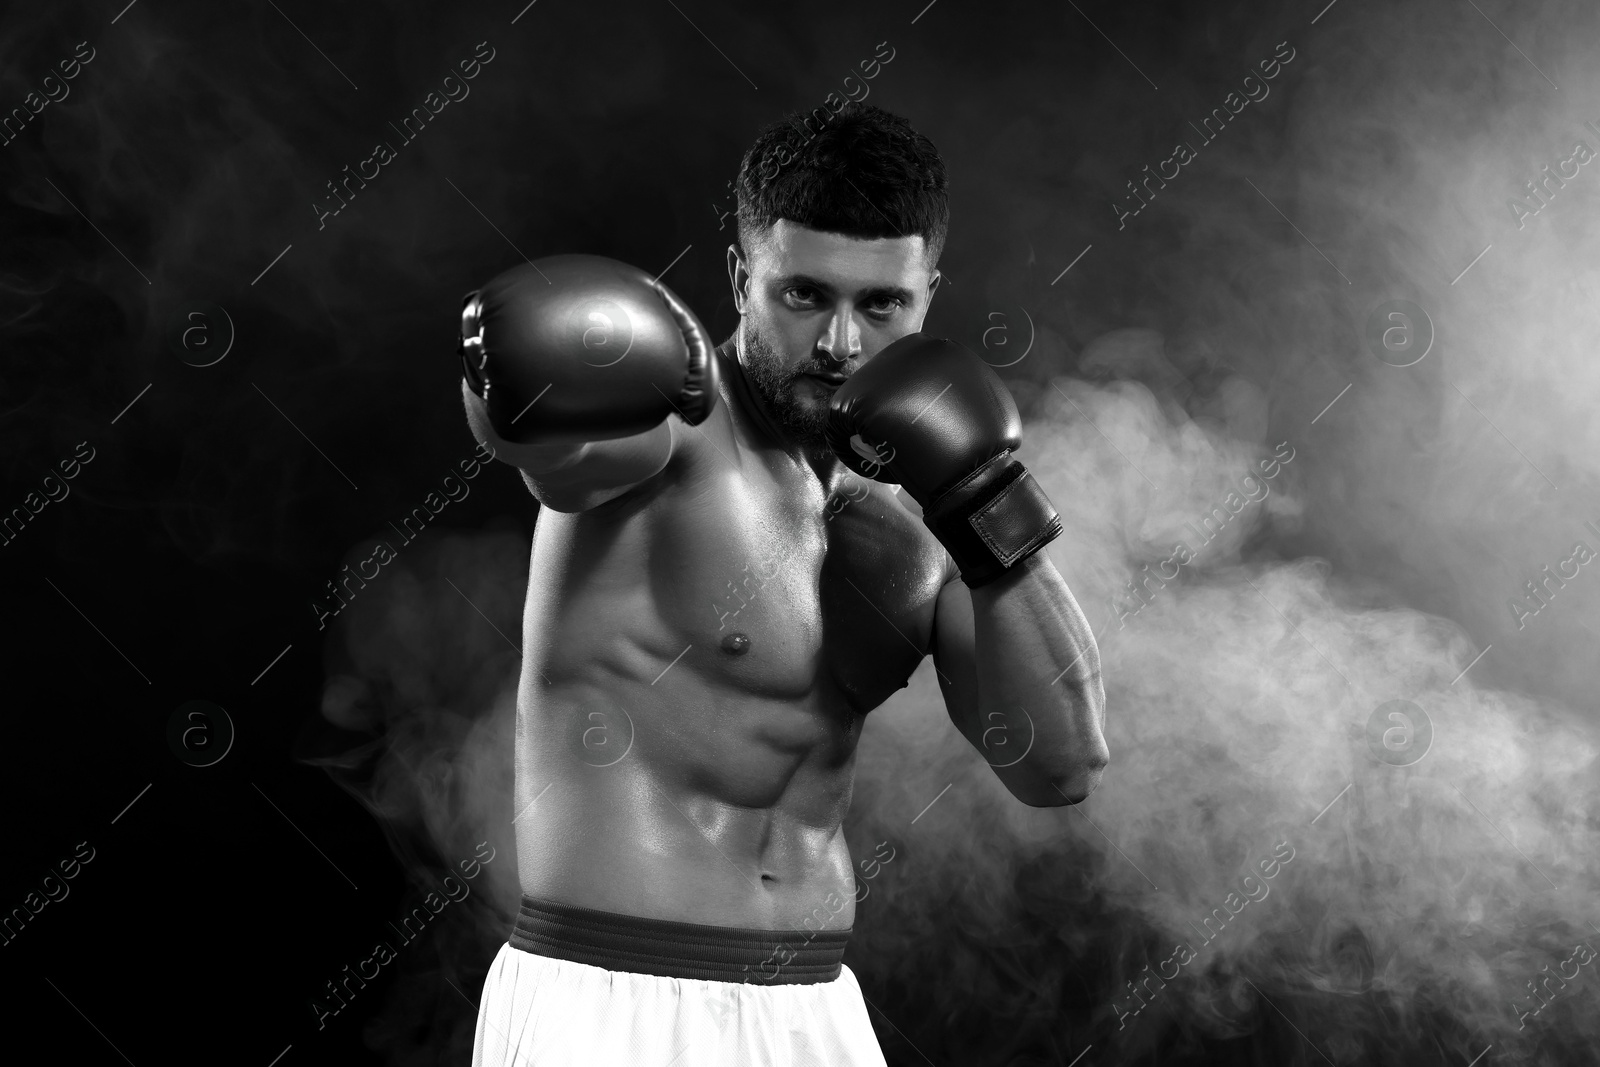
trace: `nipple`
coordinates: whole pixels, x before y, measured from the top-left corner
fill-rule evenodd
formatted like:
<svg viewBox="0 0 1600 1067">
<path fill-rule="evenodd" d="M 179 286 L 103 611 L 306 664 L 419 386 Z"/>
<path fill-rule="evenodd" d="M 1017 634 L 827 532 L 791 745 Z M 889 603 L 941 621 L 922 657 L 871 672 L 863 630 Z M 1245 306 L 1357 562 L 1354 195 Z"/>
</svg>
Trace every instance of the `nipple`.
<svg viewBox="0 0 1600 1067">
<path fill-rule="evenodd" d="M 721 649 L 733 655 L 743 655 L 749 650 L 751 642 L 748 636 L 742 633 L 730 633 L 721 640 Z"/>
</svg>

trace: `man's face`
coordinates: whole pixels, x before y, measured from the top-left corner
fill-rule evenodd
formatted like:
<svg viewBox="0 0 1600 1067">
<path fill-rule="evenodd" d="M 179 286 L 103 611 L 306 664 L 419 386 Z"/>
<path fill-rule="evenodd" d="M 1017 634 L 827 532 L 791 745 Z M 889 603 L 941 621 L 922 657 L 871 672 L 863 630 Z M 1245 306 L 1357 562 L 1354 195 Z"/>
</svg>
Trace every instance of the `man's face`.
<svg viewBox="0 0 1600 1067">
<path fill-rule="evenodd" d="M 928 262 L 926 244 L 921 236 L 865 239 L 810 229 L 781 219 L 749 251 L 748 261 L 730 247 L 729 268 L 736 306 L 741 316 L 740 339 L 745 375 L 782 428 L 801 444 L 823 444 L 828 402 L 840 381 L 893 341 L 920 330 L 940 274 Z"/>
</svg>

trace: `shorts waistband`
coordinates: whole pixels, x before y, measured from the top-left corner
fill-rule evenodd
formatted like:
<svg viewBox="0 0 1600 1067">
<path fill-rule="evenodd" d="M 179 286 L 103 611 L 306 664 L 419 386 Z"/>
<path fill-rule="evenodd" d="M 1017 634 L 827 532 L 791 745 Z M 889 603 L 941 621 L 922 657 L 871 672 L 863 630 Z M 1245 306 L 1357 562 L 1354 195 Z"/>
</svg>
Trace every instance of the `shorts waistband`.
<svg viewBox="0 0 1600 1067">
<path fill-rule="evenodd" d="M 851 931 L 759 930 L 712 926 L 609 913 L 523 896 L 509 944 L 530 953 L 614 970 L 667 977 L 765 985 L 812 984 L 834 981 L 841 973 L 842 959 Z"/>
</svg>

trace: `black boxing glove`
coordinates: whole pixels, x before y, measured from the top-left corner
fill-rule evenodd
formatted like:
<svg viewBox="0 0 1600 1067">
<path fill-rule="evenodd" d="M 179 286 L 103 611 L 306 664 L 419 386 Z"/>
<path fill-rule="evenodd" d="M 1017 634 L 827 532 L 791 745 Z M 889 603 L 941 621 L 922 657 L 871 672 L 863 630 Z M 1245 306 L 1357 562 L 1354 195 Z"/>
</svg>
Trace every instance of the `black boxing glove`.
<svg viewBox="0 0 1600 1067">
<path fill-rule="evenodd" d="M 1020 417 L 1013 399 L 998 375 L 980 358 L 954 341 L 930 338 L 918 333 L 899 339 L 868 360 L 837 389 L 830 401 L 825 433 L 831 450 L 856 473 L 890 484 L 901 484 L 923 509 L 923 521 L 951 554 L 967 586 L 976 588 L 989 583 L 1057 537 L 1062 529 L 1058 513 L 1026 467 L 1012 455 L 1021 443 Z"/>
<path fill-rule="evenodd" d="M 712 347 L 699 320 L 669 288 L 637 268 L 602 256 L 557 255 L 509 269 L 464 299 L 459 350 L 468 387 L 484 400 L 493 430 L 506 441 L 521 444 L 571 444 L 627 437 L 649 431 L 674 412 L 692 426 L 705 420 L 716 404 L 718 376 Z"/>
</svg>

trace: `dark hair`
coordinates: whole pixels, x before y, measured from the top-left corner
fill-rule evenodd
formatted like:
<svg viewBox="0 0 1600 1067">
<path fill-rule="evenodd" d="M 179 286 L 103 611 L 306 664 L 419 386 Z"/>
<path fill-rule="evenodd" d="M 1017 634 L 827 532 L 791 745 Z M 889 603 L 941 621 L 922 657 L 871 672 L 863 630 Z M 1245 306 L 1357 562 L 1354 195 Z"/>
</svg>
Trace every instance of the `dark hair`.
<svg viewBox="0 0 1600 1067">
<path fill-rule="evenodd" d="M 748 257 L 753 239 L 783 218 L 812 229 L 865 238 L 923 236 L 932 262 L 937 263 L 946 237 L 949 215 L 946 172 L 935 145 L 905 119 L 877 107 L 849 101 L 835 114 L 824 106 L 805 116 L 790 114 L 762 131 L 742 160 L 736 188 L 739 247 Z"/>
</svg>

